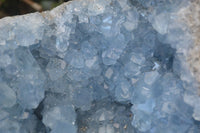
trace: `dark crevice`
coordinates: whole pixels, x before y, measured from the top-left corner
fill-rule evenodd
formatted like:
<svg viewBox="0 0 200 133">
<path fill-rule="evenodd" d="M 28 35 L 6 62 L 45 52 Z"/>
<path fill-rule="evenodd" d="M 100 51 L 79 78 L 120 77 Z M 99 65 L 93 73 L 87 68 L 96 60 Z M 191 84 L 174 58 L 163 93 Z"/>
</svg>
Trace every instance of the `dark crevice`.
<svg viewBox="0 0 200 133">
<path fill-rule="evenodd" d="M 41 119 L 42 121 L 42 114 L 41 114 L 44 107 L 43 102 L 42 100 L 36 109 L 34 109 L 34 113 L 40 121 Z"/>
<path fill-rule="evenodd" d="M 157 59 L 160 63 L 162 72 L 163 71 L 172 71 L 173 67 L 174 55 L 175 57 L 176 50 L 172 48 L 171 47 L 169 44 L 165 44 L 159 43 L 156 48 L 154 52 L 154 53 L 153 57 Z"/>
<path fill-rule="evenodd" d="M 77 127 L 78 125 L 78 133 L 94 132 L 98 132 L 99 128 L 106 125 L 112 125 L 115 133 L 116 132 L 131 133 L 135 131 L 136 130 L 132 127 L 131 123 L 133 115 L 131 111 L 130 111 L 132 104 L 124 104 L 114 101 L 110 98 L 105 98 L 105 99 L 97 101 L 93 101 L 92 105 L 90 110 L 86 111 L 82 111 L 81 109 L 76 109 L 77 116 L 76 123 Z M 105 121 L 103 116 L 103 121 L 99 120 L 101 116 L 101 113 L 105 113 Z M 119 127 L 117 128 L 114 126 L 113 125 L 115 124 L 119 124 Z M 110 115 L 107 114 L 111 113 L 110 114 Z"/>
</svg>

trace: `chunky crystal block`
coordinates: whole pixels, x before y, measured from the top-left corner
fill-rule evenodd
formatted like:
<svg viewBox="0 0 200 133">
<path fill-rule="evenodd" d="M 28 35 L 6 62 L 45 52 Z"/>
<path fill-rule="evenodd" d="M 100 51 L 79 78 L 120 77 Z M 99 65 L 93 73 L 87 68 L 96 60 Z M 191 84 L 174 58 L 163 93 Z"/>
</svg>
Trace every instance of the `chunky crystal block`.
<svg viewBox="0 0 200 133">
<path fill-rule="evenodd" d="M 200 133 L 199 123 L 200 119 L 200 101 L 198 76 L 200 71 L 199 58 L 194 58 L 199 54 L 191 54 L 190 51 L 198 51 L 198 40 L 196 34 L 200 30 L 198 2 L 186 0 L 76 0 L 66 3 L 50 11 L 43 12 L 14 17 L 8 17 L 0 20 L 0 133 Z M 195 13 L 196 17 L 190 16 Z"/>
</svg>

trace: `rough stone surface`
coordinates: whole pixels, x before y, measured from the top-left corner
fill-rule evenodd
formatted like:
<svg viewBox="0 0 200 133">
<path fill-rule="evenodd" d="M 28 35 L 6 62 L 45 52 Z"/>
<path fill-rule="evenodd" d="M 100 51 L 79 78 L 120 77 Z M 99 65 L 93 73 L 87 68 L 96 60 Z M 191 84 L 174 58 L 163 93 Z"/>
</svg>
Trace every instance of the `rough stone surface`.
<svg viewBox="0 0 200 133">
<path fill-rule="evenodd" d="M 198 0 L 173 0 L 76 0 L 64 4 L 52 10 L 41 13 L 35 13 L 22 16 L 12 17 L 8 17 L 0 20 L 0 133 L 200 133 L 200 128 L 199 124 L 200 120 L 199 71 L 199 30 L 200 21 L 199 14 L 200 4 Z"/>
</svg>

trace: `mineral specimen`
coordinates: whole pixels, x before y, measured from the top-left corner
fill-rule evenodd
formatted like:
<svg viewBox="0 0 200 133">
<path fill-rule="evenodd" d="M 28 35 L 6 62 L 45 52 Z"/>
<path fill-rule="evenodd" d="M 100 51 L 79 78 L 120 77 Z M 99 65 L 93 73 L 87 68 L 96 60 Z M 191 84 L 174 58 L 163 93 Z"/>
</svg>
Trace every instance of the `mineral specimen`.
<svg viewBox="0 0 200 133">
<path fill-rule="evenodd" d="M 74 1 L 66 3 L 50 11 L 43 12 L 14 17 L 8 17 L 0 20 L 0 133 L 200 133 L 200 112 L 199 75 L 194 72 L 200 72 L 200 64 L 198 67 L 199 58 L 190 53 L 191 50 L 198 54 L 194 49 L 199 47 L 196 35 L 200 30 L 199 11 L 200 3 L 196 1 L 181 0 L 75 0 Z M 197 17 L 190 17 L 194 13 Z M 191 10 L 194 5 L 198 6 Z"/>
</svg>

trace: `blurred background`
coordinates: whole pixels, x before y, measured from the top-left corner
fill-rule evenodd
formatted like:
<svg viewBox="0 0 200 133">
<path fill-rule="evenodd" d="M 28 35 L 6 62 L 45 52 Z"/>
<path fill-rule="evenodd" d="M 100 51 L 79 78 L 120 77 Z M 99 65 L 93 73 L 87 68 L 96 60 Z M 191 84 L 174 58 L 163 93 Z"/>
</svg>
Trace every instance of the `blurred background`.
<svg viewBox="0 0 200 133">
<path fill-rule="evenodd" d="M 8 16 L 12 16 L 25 14 L 38 11 L 40 12 L 42 11 L 49 10 L 63 3 L 64 2 L 71 1 L 69 0 L 0 0 L 0 18 L 2 18 Z"/>
</svg>

